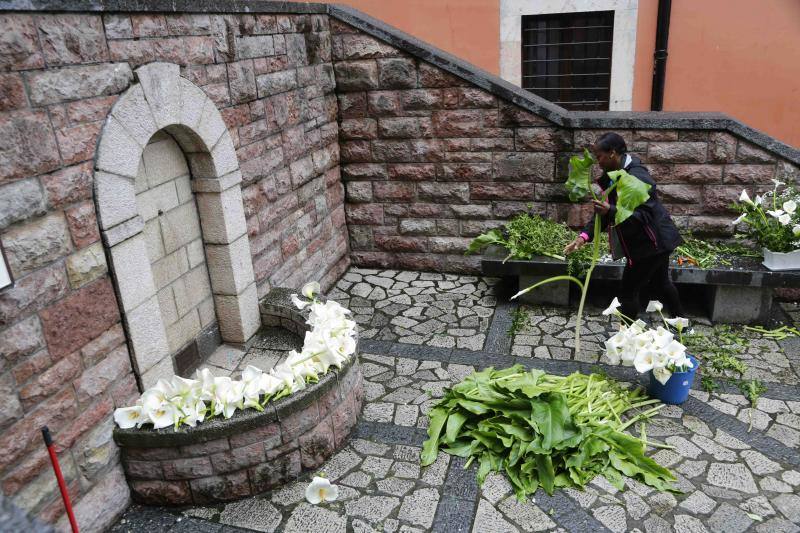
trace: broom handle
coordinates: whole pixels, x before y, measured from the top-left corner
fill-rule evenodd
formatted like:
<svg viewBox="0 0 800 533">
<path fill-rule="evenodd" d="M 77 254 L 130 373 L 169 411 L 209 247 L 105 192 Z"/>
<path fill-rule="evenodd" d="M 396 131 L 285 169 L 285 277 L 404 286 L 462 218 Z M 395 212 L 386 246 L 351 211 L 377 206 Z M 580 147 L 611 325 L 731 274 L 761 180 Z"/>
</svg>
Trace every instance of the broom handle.
<svg viewBox="0 0 800 533">
<path fill-rule="evenodd" d="M 72 506 L 65 481 L 60 467 L 53 443 L 52 437 L 46 425 L 41 430 L 50 457 L 62 497 L 73 533 L 79 533 L 78 526 L 73 511 Z"/>
</svg>

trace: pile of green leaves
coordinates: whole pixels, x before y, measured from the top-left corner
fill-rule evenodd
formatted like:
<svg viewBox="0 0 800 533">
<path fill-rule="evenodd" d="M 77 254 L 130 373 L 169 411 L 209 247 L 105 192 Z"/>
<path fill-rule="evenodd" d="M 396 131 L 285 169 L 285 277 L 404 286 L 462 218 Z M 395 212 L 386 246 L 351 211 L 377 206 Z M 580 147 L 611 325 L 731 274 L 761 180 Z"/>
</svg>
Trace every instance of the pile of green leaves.
<svg viewBox="0 0 800 533">
<path fill-rule="evenodd" d="M 505 260 L 511 259 L 528 260 L 536 256 L 545 256 L 565 261 L 565 256 L 560 255 L 565 247 L 575 238 L 575 232 L 565 225 L 539 216 L 526 213 L 521 213 L 508 222 L 502 230 L 496 229 L 490 231 L 475 238 L 468 247 L 466 254 L 477 253 L 489 244 L 496 244 L 504 247 L 509 252 Z M 591 261 L 592 247 L 587 246 L 566 258 L 569 274 L 574 275 L 579 275 L 584 272 Z M 608 253 L 608 236 L 603 232 L 600 244 L 602 253 Z"/>
<path fill-rule="evenodd" d="M 631 425 L 654 415 L 662 405 L 641 412 L 642 407 L 658 402 L 647 398 L 641 390 L 627 391 L 612 380 L 596 374 L 587 375 L 576 373 L 566 377 L 549 375 L 539 370 L 526 371 L 520 364 L 504 370 L 489 369 L 474 373 L 447 391 L 443 399 L 430 411 L 429 438 L 423 445 L 421 460 L 423 466 L 435 462 L 439 450 L 478 462 L 477 478 L 480 485 L 490 471 L 504 472 L 513 486 L 517 497 L 523 499 L 541 487 L 550 495 L 558 487 L 583 487 L 600 474 L 620 490 L 624 488 L 624 476 L 635 478 L 661 491 L 672 490 L 671 482 L 676 479 L 669 471 L 645 455 L 645 446 L 655 444 L 646 440 L 643 426 L 641 439 L 623 432 Z M 636 414 L 623 423 L 623 416 L 633 409 Z"/>
<path fill-rule="evenodd" d="M 749 340 L 738 332 L 730 325 L 715 325 L 709 336 L 698 333 L 684 335 L 684 343 L 690 353 L 703 362 L 704 371 L 701 380 L 701 385 L 706 392 L 713 393 L 720 388 L 720 383 L 725 382 L 735 385 L 747 399 L 753 409 L 757 406 L 758 398 L 769 389 L 759 380 L 743 378 L 749 367 L 737 356 L 749 346 Z M 748 431 L 752 429 L 752 410 L 750 416 L 750 425 Z"/>
<path fill-rule="evenodd" d="M 681 258 L 686 258 L 701 268 L 706 269 L 722 266 L 732 266 L 731 258 L 734 256 L 745 257 L 761 257 L 761 252 L 739 243 L 729 243 L 709 241 L 701 239 L 695 238 L 690 235 L 684 238 L 684 243 L 675 250 L 676 257 Z"/>
</svg>

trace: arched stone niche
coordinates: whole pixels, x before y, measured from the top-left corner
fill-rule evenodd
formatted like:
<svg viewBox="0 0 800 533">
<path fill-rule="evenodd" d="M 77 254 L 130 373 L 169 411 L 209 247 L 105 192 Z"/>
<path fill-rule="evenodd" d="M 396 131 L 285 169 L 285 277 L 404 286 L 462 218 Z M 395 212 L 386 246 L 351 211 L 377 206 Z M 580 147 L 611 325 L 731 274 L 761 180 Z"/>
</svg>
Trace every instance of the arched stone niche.
<svg viewBox="0 0 800 533">
<path fill-rule="evenodd" d="M 136 181 L 143 152 L 155 134 L 163 130 L 178 143 L 189 165 L 191 189 L 195 196 L 216 315 L 222 341 L 238 344 L 246 342 L 260 327 L 260 318 L 240 186 L 241 176 L 233 143 L 217 108 L 199 87 L 181 77 L 178 64 L 152 63 L 135 70 L 138 82 L 130 87 L 114 105 L 101 132 L 95 164 L 94 192 L 98 221 L 104 243 L 109 251 L 110 264 L 131 346 L 134 368 L 144 387 L 153 386 L 159 378 L 173 376 L 174 370 L 144 234 L 145 223 L 138 210 L 136 195 Z"/>
</svg>

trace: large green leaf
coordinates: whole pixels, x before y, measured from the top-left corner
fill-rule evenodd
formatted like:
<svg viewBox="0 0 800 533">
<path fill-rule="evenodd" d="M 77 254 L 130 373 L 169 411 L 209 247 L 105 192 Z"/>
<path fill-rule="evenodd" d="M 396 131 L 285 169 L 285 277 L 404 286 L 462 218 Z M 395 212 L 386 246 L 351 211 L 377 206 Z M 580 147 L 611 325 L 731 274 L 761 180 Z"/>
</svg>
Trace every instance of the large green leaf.
<svg viewBox="0 0 800 533">
<path fill-rule="evenodd" d="M 594 160 L 588 149 L 584 149 L 584 156 L 580 157 L 576 155 L 570 158 L 568 168 L 568 179 L 565 185 L 567 190 L 570 201 L 577 202 L 583 199 L 591 190 L 591 170 Z"/>
<path fill-rule="evenodd" d="M 485 247 L 491 244 L 497 244 L 504 245 L 505 243 L 502 232 L 497 229 L 492 229 L 486 233 L 479 235 L 473 239 L 466 250 L 465 255 L 474 254 L 480 252 Z"/>
<path fill-rule="evenodd" d="M 616 186 L 617 198 L 615 220 L 615 224 L 619 225 L 632 215 L 635 209 L 646 202 L 649 198 L 649 191 L 651 186 L 623 170 L 608 172 L 608 176 Z"/>
<path fill-rule="evenodd" d="M 531 420 L 542 435 L 542 448 L 548 450 L 557 446 L 567 439 L 572 439 L 580 433 L 578 429 L 572 422 L 565 395 L 561 393 L 549 393 L 539 396 L 539 401 L 532 401 L 531 408 Z"/>
<path fill-rule="evenodd" d="M 429 414 L 430 420 L 428 430 L 429 439 L 423 444 L 421 455 L 421 465 L 426 466 L 431 464 L 435 461 L 438 454 L 438 446 L 440 434 L 448 416 L 448 412 L 444 409 L 438 407 L 431 410 Z"/>
</svg>

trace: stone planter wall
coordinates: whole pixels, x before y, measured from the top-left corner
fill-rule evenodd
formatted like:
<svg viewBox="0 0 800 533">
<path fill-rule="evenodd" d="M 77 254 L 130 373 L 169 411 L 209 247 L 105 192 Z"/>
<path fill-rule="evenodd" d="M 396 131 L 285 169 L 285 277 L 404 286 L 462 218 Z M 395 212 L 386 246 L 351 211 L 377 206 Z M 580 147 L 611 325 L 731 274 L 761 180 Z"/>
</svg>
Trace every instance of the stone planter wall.
<svg viewBox="0 0 800 533">
<path fill-rule="evenodd" d="M 140 503 L 163 505 L 199 504 L 235 499 L 262 492 L 296 478 L 302 471 L 316 468 L 343 445 L 356 422 L 363 401 L 362 378 L 357 358 L 353 358 L 347 368 L 327 373 L 317 384 L 268 406 L 263 414 L 252 410 L 237 412 L 230 420 L 215 420 L 177 432 L 170 429 L 158 431 L 115 431 L 115 440 L 122 449 L 122 460 L 133 498 Z"/>
<path fill-rule="evenodd" d="M 147 429 L 114 430 L 114 439 L 122 450 L 122 461 L 133 498 L 142 503 L 161 505 L 199 504 L 236 499 L 268 490 L 297 477 L 302 471 L 316 468 L 344 444 L 360 413 L 363 400 L 362 377 L 356 349 L 355 354 L 341 370 L 332 368 L 318 383 L 276 402 L 270 402 L 264 412 L 252 410 L 237 411 L 231 419 L 214 419 L 191 428 L 153 430 Z M 309 310 L 299 310 L 291 303 L 290 294 L 295 291 L 284 288 L 274 288 L 259 303 L 264 325 L 281 326 L 301 336 L 310 328 L 305 321 Z"/>
</svg>

